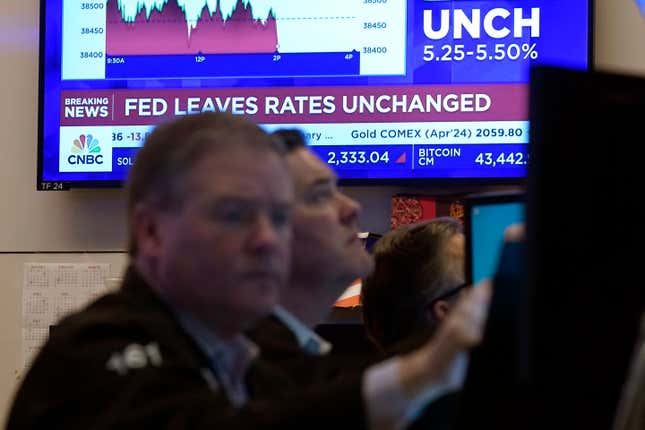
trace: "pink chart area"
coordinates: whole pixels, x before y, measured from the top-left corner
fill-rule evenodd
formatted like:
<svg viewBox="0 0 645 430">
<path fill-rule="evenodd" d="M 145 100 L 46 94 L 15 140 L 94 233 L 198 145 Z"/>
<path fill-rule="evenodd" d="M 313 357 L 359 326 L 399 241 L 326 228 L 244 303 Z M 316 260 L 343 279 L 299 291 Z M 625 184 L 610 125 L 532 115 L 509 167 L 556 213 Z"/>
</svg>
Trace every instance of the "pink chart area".
<svg viewBox="0 0 645 430">
<path fill-rule="evenodd" d="M 251 5 L 247 8 L 238 0 L 232 16 L 225 22 L 219 9 L 211 17 L 206 6 L 205 6 L 195 28 L 189 33 L 185 16 L 175 0 L 169 0 L 161 12 L 155 9 L 146 20 L 147 11 L 142 8 L 133 23 L 125 22 L 115 0 L 109 0 L 107 4 L 107 43 L 106 51 L 108 56 L 197 54 L 272 53 L 276 51 L 278 45 L 276 20 L 271 13 L 264 23 L 253 19 Z"/>
</svg>

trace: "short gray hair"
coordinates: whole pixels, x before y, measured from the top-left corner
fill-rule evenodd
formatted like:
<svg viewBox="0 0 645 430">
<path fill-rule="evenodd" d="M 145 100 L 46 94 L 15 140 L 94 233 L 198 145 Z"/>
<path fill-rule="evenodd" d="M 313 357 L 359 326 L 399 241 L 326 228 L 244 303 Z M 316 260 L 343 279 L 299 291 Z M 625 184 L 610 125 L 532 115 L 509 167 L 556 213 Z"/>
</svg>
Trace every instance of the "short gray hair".
<svg viewBox="0 0 645 430">
<path fill-rule="evenodd" d="M 127 184 L 128 219 L 130 224 L 135 207 L 142 202 L 153 204 L 157 207 L 166 210 L 172 210 L 181 208 L 185 194 L 185 177 L 204 156 L 226 150 L 234 146 L 244 145 L 254 149 L 272 152 L 282 156 L 287 152 L 284 146 L 249 119 L 229 113 L 219 112 L 206 112 L 198 114 L 180 117 L 156 127 L 148 137 L 136 156 L 135 162 L 129 173 Z M 133 257 L 137 252 L 137 245 L 132 231 L 130 231 L 128 251 Z"/>
</svg>

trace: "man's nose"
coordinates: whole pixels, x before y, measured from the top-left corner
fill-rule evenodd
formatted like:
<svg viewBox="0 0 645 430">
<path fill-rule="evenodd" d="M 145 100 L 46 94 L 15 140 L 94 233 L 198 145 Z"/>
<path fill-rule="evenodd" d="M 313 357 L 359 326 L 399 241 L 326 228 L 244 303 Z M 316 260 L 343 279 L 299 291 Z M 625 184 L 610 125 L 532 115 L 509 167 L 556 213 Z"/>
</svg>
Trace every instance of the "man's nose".
<svg viewBox="0 0 645 430">
<path fill-rule="evenodd" d="M 268 214 L 258 214 L 253 224 L 249 234 L 248 243 L 251 248 L 255 251 L 264 251 L 278 248 L 288 242 L 288 235 L 284 234 L 283 229 L 287 229 L 284 226 L 280 227 L 275 225 L 271 218 Z"/>
<path fill-rule="evenodd" d="M 338 198 L 340 206 L 340 212 L 341 222 L 344 224 L 350 224 L 358 222 L 358 218 L 362 210 L 360 203 L 338 190 Z"/>
</svg>

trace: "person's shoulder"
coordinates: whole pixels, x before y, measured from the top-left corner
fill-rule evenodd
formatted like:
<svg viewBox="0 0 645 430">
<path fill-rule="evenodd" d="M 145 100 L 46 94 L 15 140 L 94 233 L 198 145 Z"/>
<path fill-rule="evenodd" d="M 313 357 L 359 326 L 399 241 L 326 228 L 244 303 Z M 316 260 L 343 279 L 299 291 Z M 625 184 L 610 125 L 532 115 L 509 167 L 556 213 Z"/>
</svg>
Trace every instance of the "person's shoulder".
<svg viewBox="0 0 645 430">
<path fill-rule="evenodd" d="M 139 419 L 148 426 L 162 425 L 169 404 L 184 405 L 184 399 L 192 398 L 196 402 L 189 407 L 202 410 L 229 405 L 208 367 L 205 358 L 188 334 L 183 331 L 171 312 L 164 309 L 162 303 L 133 300 L 128 293 L 120 291 L 103 297 L 81 310 L 61 320 L 52 331 L 50 337 L 32 362 L 15 396 L 10 415 L 11 428 L 40 428 L 40 422 L 58 428 L 92 428 L 95 423 L 101 421 L 109 428 L 131 428 L 127 426 L 106 424 Z"/>
<path fill-rule="evenodd" d="M 58 360 L 70 363 L 78 362 L 83 364 L 95 361 L 108 362 L 112 356 L 125 360 L 133 357 L 134 361 L 146 359 L 146 363 L 153 365 L 158 355 L 167 361 L 196 363 L 196 347 L 171 313 L 160 300 L 152 296 L 143 299 L 139 296 L 135 297 L 126 291 L 119 291 L 100 298 L 83 309 L 64 318 L 51 329 L 49 338 L 39 354 L 49 368 Z"/>
<path fill-rule="evenodd" d="M 121 338 L 125 341 L 140 338 L 146 338 L 151 336 L 155 333 L 164 333 L 164 325 L 169 324 L 169 316 L 160 307 L 158 303 L 138 303 L 130 298 L 126 293 L 120 291 L 101 297 L 86 307 L 63 318 L 52 328 L 50 339 L 62 342 L 85 342 L 111 339 L 115 340 Z"/>
</svg>

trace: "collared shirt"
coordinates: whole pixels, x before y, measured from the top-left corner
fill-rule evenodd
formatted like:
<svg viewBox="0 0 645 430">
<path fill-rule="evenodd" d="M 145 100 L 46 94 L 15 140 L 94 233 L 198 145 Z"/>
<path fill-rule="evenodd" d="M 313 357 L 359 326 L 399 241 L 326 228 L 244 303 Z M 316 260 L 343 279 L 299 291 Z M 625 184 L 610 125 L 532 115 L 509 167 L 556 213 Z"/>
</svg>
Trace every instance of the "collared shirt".
<svg viewBox="0 0 645 430">
<path fill-rule="evenodd" d="M 245 383 L 245 376 L 251 364 L 259 355 L 259 348 L 243 335 L 239 335 L 230 340 L 223 340 L 205 325 L 191 314 L 174 306 L 170 305 L 180 324 L 193 339 L 209 359 L 211 368 L 218 382 L 231 402 L 236 407 L 242 407 L 248 400 L 248 394 Z"/>
<path fill-rule="evenodd" d="M 284 308 L 280 306 L 276 306 L 273 311 L 273 315 L 279 320 L 292 332 L 301 348 L 310 355 L 326 355 L 332 350 L 332 344 L 321 337 Z"/>
</svg>

